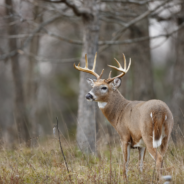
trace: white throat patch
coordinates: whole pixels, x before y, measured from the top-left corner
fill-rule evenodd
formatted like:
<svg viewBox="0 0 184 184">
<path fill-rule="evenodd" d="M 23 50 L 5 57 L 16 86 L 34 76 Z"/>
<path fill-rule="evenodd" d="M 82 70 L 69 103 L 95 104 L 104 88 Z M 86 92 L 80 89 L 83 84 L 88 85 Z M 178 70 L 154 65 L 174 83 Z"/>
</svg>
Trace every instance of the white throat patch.
<svg viewBox="0 0 184 184">
<path fill-rule="evenodd" d="M 101 109 L 105 108 L 105 107 L 107 103 L 108 102 L 98 102 L 98 104 L 99 108 L 103 108 Z"/>
</svg>

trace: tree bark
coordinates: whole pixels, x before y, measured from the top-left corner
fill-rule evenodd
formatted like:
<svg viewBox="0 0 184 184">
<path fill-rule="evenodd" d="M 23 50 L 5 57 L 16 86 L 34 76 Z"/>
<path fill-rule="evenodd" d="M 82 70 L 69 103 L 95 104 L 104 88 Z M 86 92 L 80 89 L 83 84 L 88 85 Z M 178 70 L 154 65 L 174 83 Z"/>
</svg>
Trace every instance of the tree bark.
<svg viewBox="0 0 184 184">
<path fill-rule="evenodd" d="M 22 143 L 26 142 L 26 146 L 30 146 L 30 136 L 28 131 L 28 127 L 29 123 L 26 111 L 23 88 L 21 74 L 19 60 L 18 55 L 16 55 L 10 58 L 11 62 L 12 73 L 14 86 L 15 90 L 14 110 L 14 118 L 17 125 L 19 135 L 20 143 Z M 9 25 L 14 21 L 13 12 L 14 14 L 12 0 L 5 0 L 7 17 L 9 15 L 7 29 L 9 35 L 16 35 L 17 33 L 17 28 L 16 24 Z M 8 39 L 9 45 L 10 52 L 17 49 L 17 42 L 15 37 L 14 39 Z"/>
<path fill-rule="evenodd" d="M 39 74 L 38 71 L 38 63 L 34 56 L 38 55 L 39 49 L 39 43 L 40 37 L 36 36 L 31 41 L 29 50 L 31 55 L 30 55 L 28 63 L 27 71 L 26 90 L 26 101 L 28 106 L 29 112 L 29 116 L 31 120 L 31 144 L 32 146 L 36 146 L 37 145 L 38 129 L 38 128 L 36 120 L 37 99 L 38 83 Z M 39 6 L 37 6 L 33 5 L 32 11 L 33 13 L 33 17 L 35 21 L 38 25 L 41 23 L 42 19 L 42 17 L 37 17 L 39 14 Z M 37 2 L 40 3 L 42 2 Z"/>
<path fill-rule="evenodd" d="M 81 150 L 86 153 L 96 153 L 96 106 L 95 102 L 89 102 L 85 99 L 85 95 L 90 91 L 90 86 L 87 85 L 86 79 L 90 77 L 91 78 L 93 77 L 89 74 L 82 72 L 80 74 L 80 92 L 78 100 L 79 105 L 78 116 L 77 136 L 77 140 Z M 96 5 L 97 1 L 95 0 L 87 0 L 85 1 L 84 2 L 86 7 L 90 9 L 94 16 L 91 18 L 83 17 L 84 32 L 83 35 L 83 45 L 81 61 L 81 65 L 84 66 L 85 64 L 85 54 L 87 54 L 89 63 L 88 68 L 92 68 L 94 57 L 98 47 L 99 27 L 99 15 L 98 8 Z"/>
<path fill-rule="evenodd" d="M 172 134 L 172 138 L 175 143 L 178 143 L 181 139 L 181 137 L 183 142 L 184 138 L 184 71 L 183 73 L 184 65 L 183 57 L 184 49 L 184 30 L 182 29 L 180 30 L 179 30 L 176 41 L 176 59 L 174 67 L 173 76 L 173 92 L 172 105 L 172 109 L 174 116 L 174 126 Z M 181 13 L 178 18 L 178 26 L 180 26 L 183 22 L 184 24 L 184 1 L 183 1 L 181 9 Z"/>
<path fill-rule="evenodd" d="M 141 44 L 134 44 L 130 47 L 131 53 L 132 62 L 133 74 L 133 99 L 136 100 L 148 100 L 154 98 L 153 77 L 151 60 L 150 49 L 150 41 L 148 40 L 149 41 L 141 42 Z M 130 30 L 130 35 L 131 39 L 137 38 L 145 36 L 149 36 L 149 24 L 148 19 L 144 19 L 137 24 L 131 27 Z M 141 14 L 147 10 L 147 6 L 136 6 L 137 8 L 136 9 L 137 13 Z"/>
</svg>

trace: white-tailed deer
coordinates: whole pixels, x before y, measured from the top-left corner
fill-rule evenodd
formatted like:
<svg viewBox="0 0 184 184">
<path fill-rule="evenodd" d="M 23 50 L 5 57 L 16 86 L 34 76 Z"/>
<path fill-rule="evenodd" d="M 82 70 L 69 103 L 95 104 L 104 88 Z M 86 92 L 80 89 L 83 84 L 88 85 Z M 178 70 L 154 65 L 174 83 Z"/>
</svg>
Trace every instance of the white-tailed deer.
<svg viewBox="0 0 184 184">
<path fill-rule="evenodd" d="M 101 79 L 103 73 L 103 69 L 99 76 L 95 71 L 96 60 L 97 54 L 95 56 L 93 68 L 92 70 L 88 69 L 88 64 L 87 55 L 85 55 L 86 62 L 86 66 L 83 68 L 74 64 L 75 69 L 94 75 L 97 79 L 87 79 L 88 83 L 92 86 L 92 90 L 86 95 L 86 99 L 90 101 L 94 101 L 98 102 L 98 106 L 104 115 L 116 130 L 120 137 L 122 144 L 124 159 L 124 168 L 123 175 L 126 179 L 128 168 L 128 164 L 130 153 L 130 148 L 138 148 L 139 152 L 140 171 L 142 172 L 143 166 L 143 162 L 145 154 L 146 148 L 152 157 L 156 162 L 157 171 L 160 177 L 161 169 L 163 161 L 163 156 L 164 156 L 168 146 L 168 143 L 174 122 L 172 114 L 167 105 L 163 102 L 159 100 L 139 101 L 131 101 L 124 98 L 117 89 L 121 83 L 121 78 L 127 73 L 129 69 L 131 64 L 131 59 L 127 69 L 126 64 L 126 60 L 124 54 L 124 68 L 122 68 L 121 64 L 115 59 L 119 67 L 119 68 L 109 65 L 109 67 L 113 68 L 121 72 L 118 76 L 111 78 L 111 71 L 108 78 L 109 79 Z M 160 152 L 156 151 L 159 146 L 160 148 Z M 164 179 L 172 179 L 169 176 Z"/>
</svg>

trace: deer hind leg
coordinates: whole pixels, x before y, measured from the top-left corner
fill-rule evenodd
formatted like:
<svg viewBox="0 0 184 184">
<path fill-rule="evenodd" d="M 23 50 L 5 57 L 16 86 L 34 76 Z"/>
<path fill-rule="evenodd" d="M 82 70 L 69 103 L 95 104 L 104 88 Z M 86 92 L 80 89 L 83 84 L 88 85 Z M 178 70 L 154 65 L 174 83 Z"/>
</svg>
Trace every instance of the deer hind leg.
<svg viewBox="0 0 184 184">
<path fill-rule="evenodd" d="M 168 137 L 164 137 L 162 141 L 162 143 L 160 148 L 160 152 L 163 157 L 164 157 L 165 154 L 167 150 L 168 146 Z M 163 166 L 163 160 L 162 162 L 161 169 Z"/>
<path fill-rule="evenodd" d="M 168 137 L 164 137 L 162 141 L 162 143 L 160 149 L 161 155 L 164 156 L 167 150 L 168 146 Z"/>
<path fill-rule="evenodd" d="M 162 143 L 160 149 L 161 154 L 164 158 L 164 156 L 166 152 L 167 151 L 169 138 L 168 137 L 164 137 L 162 141 Z M 170 180 L 171 182 L 172 178 L 170 175 L 165 175 L 167 176 L 162 176 L 162 179 L 168 182 L 168 184 Z M 163 166 L 163 162 L 162 160 L 161 169 Z M 162 168 L 161 170 L 161 175 L 162 173 Z"/>
<path fill-rule="evenodd" d="M 156 168 L 158 175 L 157 174 L 157 179 L 161 179 L 161 175 L 160 171 L 161 173 L 161 168 L 163 160 L 163 158 L 161 154 L 159 153 L 157 149 L 150 146 L 148 147 L 147 148 L 147 149 L 152 158 L 156 161 Z"/>
<path fill-rule="evenodd" d="M 145 157 L 146 149 L 145 147 L 138 147 L 139 153 L 139 164 L 140 172 L 143 172 L 143 162 Z"/>
<path fill-rule="evenodd" d="M 126 142 L 122 142 L 123 156 L 124 160 L 123 167 L 123 176 L 126 180 L 128 176 L 128 164 L 130 156 L 130 145 Z"/>
</svg>

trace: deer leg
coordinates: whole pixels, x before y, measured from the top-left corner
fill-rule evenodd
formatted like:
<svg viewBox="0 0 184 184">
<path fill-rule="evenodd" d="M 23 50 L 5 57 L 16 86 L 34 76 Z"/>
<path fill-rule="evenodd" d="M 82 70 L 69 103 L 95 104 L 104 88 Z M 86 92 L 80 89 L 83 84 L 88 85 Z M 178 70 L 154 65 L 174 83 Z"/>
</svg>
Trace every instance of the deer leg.
<svg viewBox="0 0 184 184">
<path fill-rule="evenodd" d="M 166 150 L 167 152 L 169 138 L 168 137 L 164 137 L 162 141 L 162 143 L 160 149 L 160 150 L 162 157 L 164 157 Z M 170 175 L 165 175 L 167 176 L 162 176 L 162 178 L 165 182 L 166 183 L 170 183 L 171 179 L 172 181 L 172 176 Z M 163 159 L 162 161 L 161 166 L 161 175 L 162 173 L 163 163 Z"/>
<path fill-rule="evenodd" d="M 168 145 L 168 137 L 164 137 L 162 141 L 162 143 L 160 149 L 161 155 L 164 156 L 166 151 L 167 151 Z"/>
<path fill-rule="evenodd" d="M 124 160 L 123 167 L 123 177 L 126 178 L 128 177 L 128 164 L 130 156 L 130 145 L 126 142 L 125 144 L 124 142 L 122 143 L 123 155 Z"/>
<path fill-rule="evenodd" d="M 162 141 L 162 144 L 161 143 L 160 152 L 162 156 L 164 157 L 165 153 L 167 151 L 167 148 L 168 148 L 168 137 L 164 137 Z M 163 167 L 163 160 L 161 165 L 161 169 Z M 161 171 L 163 171 L 161 170 Z M 162 173 L 162 172 L 161 173 Z"/>
<path fill-rule="evenodd" d="M 149 153 L 156 162 L 156 167 L 158 175 L 158 179 L 162 178 L 161 177 L 161 173 L 160 172 L 163 159 L 162 155 L 158 152 L 158 150 L 152 147 L 147 147 Z"/>
<path fill-rule="evenodd" d="M 140 147 L 138 148 L 139 152 L 139 164 L 140 172 L 143 172 L 143 162 L 145 157 L 146 149 L 145 147 Z"/>
</svg>

